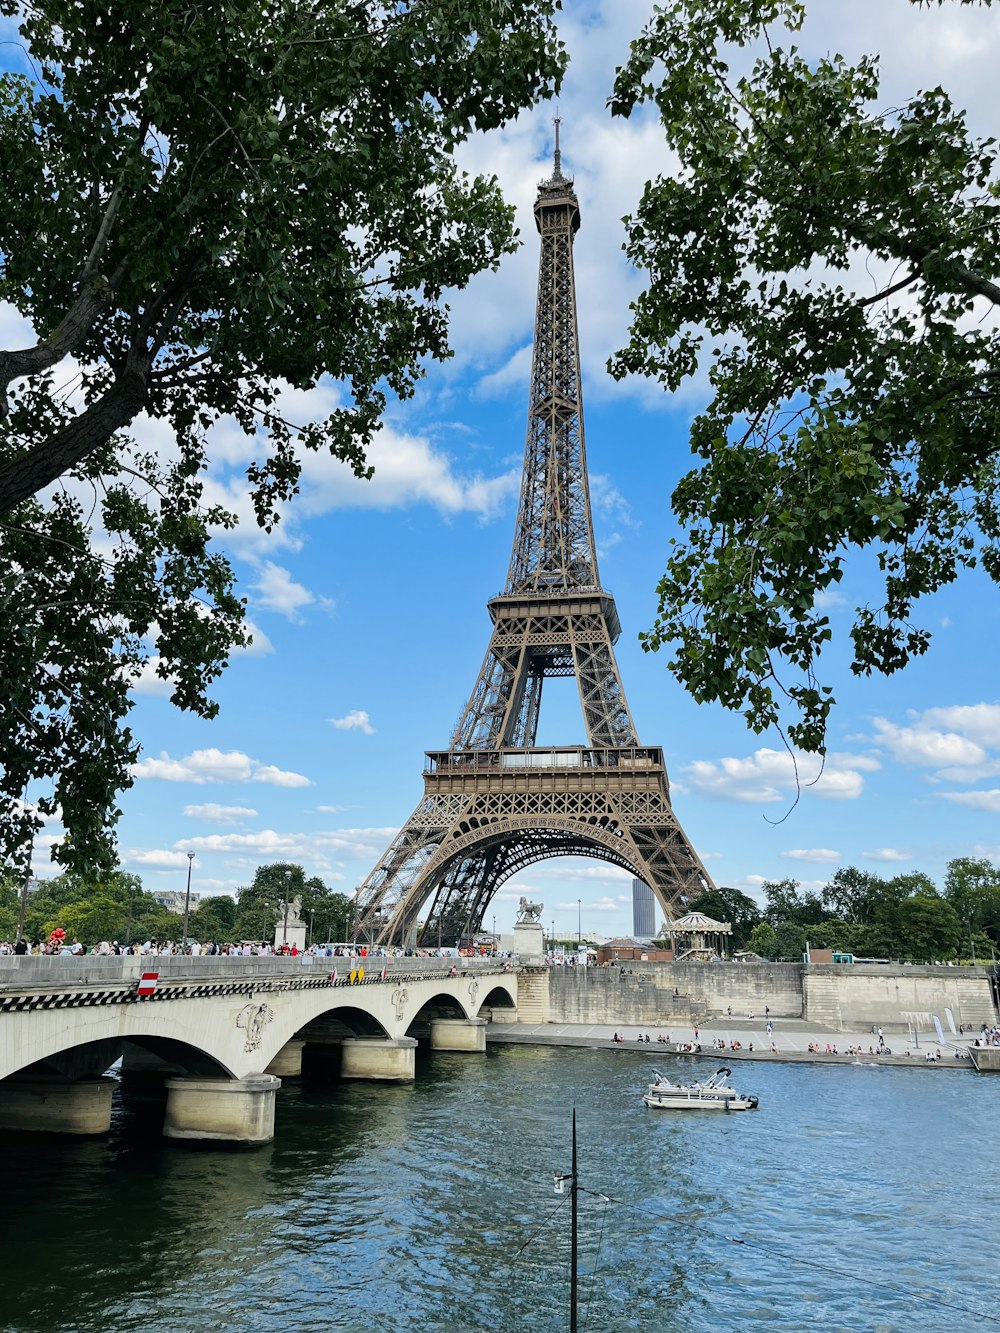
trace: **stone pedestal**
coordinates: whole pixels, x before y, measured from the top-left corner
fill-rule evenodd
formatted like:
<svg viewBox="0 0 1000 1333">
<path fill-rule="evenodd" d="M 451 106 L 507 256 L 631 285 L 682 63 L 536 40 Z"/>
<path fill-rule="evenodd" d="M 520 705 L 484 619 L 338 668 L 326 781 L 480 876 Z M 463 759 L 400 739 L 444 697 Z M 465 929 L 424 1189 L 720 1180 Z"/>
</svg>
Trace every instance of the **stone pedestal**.
<svg viewBox="0 0 1000 1333">
<path fill-rule="evenodd" d="M 278 1052 L 267 1067 L 266 1073 L 277 1076 L 283 1080 L 301 1077 L 302 1069 L 302 1054 L 305 1044 L 304 1040 L 292 1039 Z"/>
<path fill-rule="evenodd" d="M 262 1073 L 238 1080 L 179 1078 L 166 1080 L 167 1098 L 163 1132 L 166 1137 L 189 1140 L 215 1140 L 251 1144 L 269 1143 L 274 1137 L 275 1097 L 282 1080 L 270 1074 Z"/>
<path fill-rule="evenodd" d="M 300 955 L 304 952 L 306 945 L 307 926 L 298 924 L 294 925 L 289 924 L 286 931 L 280 918 L 275 930 L 274 945 L 276 951 L 281 949 L 286 941 L 290 949 L 296 947 Z"/>
<path fill-rule="evenodd" d="M 342 1040 L 341 1078 L 345 1079 L 410 1082 L 415 1080 L 415 1052 L 418 1042 L 409 1036 L 395 1039 L 366 1037 L 353 1037 Z"/>
<path fill-rule="evenodd" d="M 486 1021 L 478 1018 L 467 1020 L 461 1019 L 441 1018 L 430 1020 L 430 1044 L 432 1050 L 484 1053 L 486 1049 Z"/>
<path fill-rule="evenodd" d="M 513 932 L 513 946 L 516 953 L 523 962 L 541 962 L 545 954 L 543 929 L 541 924 L 537 922 L 521 922 L 515 925 Z"/>
<path fill-rule="evenodd" d="M 83 1136 L 105 1134 L 110 1127 L 113 1092 L 118 1082 L 108 1076 L 71 1082 L 52 1080 L 28 1080 L 8 1079 L 0 1082 L 0 1129 L 29 1131 Z"/>
</svg>

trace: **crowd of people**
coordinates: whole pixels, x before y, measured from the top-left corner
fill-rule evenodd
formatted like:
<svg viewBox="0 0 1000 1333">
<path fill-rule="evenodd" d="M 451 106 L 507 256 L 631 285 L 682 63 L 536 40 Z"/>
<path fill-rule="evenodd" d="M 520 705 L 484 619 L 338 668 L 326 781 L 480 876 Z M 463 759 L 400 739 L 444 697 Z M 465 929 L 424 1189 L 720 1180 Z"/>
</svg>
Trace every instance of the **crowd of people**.
<svg viewBox="0 0 1000 1333">
<path fill-rule="evenodd" d="M 296 943 L 270 943 L 266 941 L 193 941 L 186 944 L 180 941 L 148 939 L 142 942 L 121 943 L 116 940 L 99 942 L 88 947 L 76 938 L 69 939 L 61 930 L 55 930 L 47 941 L 29 942 L 22 937 L 15 943 L 0 940 L 0 956 L 158 956 L 222 956 L 233 957 L 288 956 L 295 957 L 302 954 L 319 957 L 368 956 L 383 958 L 416 957 L 448 957 L 456 955 L 456 950 L 431 948 L 414 950 L 393 946 L 370 947 L 347 944 L 316 944 L 301 950 Z M 462 950 L 462 956 L 467 957 L 470 951 Z"/>
</svg>

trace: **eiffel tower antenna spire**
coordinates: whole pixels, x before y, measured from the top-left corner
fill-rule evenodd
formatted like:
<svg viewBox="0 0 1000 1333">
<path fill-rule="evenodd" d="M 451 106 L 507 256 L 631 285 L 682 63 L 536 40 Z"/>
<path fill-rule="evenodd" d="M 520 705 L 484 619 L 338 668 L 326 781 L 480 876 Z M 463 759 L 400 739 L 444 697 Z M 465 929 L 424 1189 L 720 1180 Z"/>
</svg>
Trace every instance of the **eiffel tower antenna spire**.
<svg viewBox="0 0 1000 1333">
<path fill-rule="evenodd" d="M 359 928 L 375 942 L 413 941 L 422 912 L 422 940 L 453 943 L 476 932 L 497 889 L 518 869 L 553 856 L 590 856 L 618 865 L 649 885 L 667 917 L 714 885 L 672 811 L 662 749 L 640 745 L 613 652 L 621 629 L 613 597 L 601 586 L 594 540 L 585 447 L 573 245 L 581 220 L 573 181 L 561 174 L 560 117 L 555 117 L 554 174 L 540 183 L 533 211 L 540 242 L 535 328 L 523 474 L 510 564 L 503 592 L 487 604 L 494 629 L 476 683 L 445 751 L 428 752 L 423 799 L 359 890 Z M 544 680 L 562 676 L 576 678 L 587 742 L 549 748 L 536 746 Z"/>
</svg>

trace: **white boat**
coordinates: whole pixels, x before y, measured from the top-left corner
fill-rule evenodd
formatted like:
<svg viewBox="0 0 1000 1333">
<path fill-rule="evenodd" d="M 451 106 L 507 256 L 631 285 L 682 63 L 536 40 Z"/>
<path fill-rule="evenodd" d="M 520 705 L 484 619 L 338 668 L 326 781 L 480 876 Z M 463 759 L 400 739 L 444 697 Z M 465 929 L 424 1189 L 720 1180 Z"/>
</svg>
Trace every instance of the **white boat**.
<svg viewBox="0 0 1000 1333">
<path fill-rule="evenodd" d="M 758 1097 L 737 1092 L 727 1083 L 732 1073 L 728 1067 L 721 1067 L 714 1076 L 704 1081 L 690 1084 L 676 1084 L 657 1073 L 655 1080 L 649 1085 L 643 1099 L 645 1106 L 656 1109 L 685 1110 L 701 1109 L 706 1110 L 739 1111 L 758 1108 Z"/>
</svg>

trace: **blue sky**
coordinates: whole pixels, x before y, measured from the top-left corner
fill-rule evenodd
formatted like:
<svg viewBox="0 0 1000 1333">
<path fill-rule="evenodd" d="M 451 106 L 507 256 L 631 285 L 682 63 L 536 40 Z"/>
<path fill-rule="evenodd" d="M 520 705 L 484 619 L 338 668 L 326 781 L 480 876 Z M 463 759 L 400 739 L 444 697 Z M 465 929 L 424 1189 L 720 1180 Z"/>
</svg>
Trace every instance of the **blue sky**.
<svg viewBox="0 0 1000 1333">
<path fill-rule="evenodd" d="M 210 723 L 176 712 L 152 672 L 137 688 L 133 727 L 145 747 L 120 825 L 122 862 L 150 887 L 183 888 L 188 851 L 195 851 L 193 889 L 230 893 L 269 860 L 291 860 L 352 893 L 420 798 L 423 750 L 444 747 L 475 679 L 491 630 L 485 602 L 502 587 L 509 556 L 523 443 L 537 248 L 530 210 L 537 182 L 550 171 L 551 106 L 463 150 L 468 166 L 494 173 L 517 208 L 525 246 L 494 275 L 484 275 L 452 300 L 454 361 L 432 369 L 412 402 L 392 409 L 373 456 L 375 479 L 361 484 L 332 462 L 308 458 L 300 501 L 270 538 L 249 526 L 228 541 L 255 630 L 254 647 L 239 653 L 216 691 L 221 715 Z M 929 655 L 892 680 L 854 680 L 834 647 L 826 672 L 839 697 L 825 770 L 795 805 L 793 769 L 778 737 L 749 735 L 738 716 L 690 701 L 666 671 L 666 656 L 643 654 L 636 635 L 650 625 L 672 525 L 669 491 L 687 465 L 686 427 L 700 400 L 697 382 L 672 400 L 647 383 L 613 384 L 603 365 L 625 338 L 628 302 L 641 283 L 621 256 L 621 216 L 633 206 L 648 175 L 672 165 L 653 122 L 613 123 L 603 108 L 615 69 L 650 6 L 643 0 L 570 3 L 563 30 L 573 62 L 562 98 L 564 165 L 574 176 L 583 214 L 576 250 L 588 450 L 602 581 L 616 598 L 623 629 L 616 653 L 641 741 L 664 747 L 677 815 L 717 881 L 756 893 L 762 880 L 792 876 L 818 888 L 842 864 L 890 874 L 920 869 L 939 879 L 949 858 L 963 854 L 1000 858 L 1000 701 L 995 666 L 1000 598 L 988 578 L 973 574 L 923 610 L 936 635 Z M 1000 14 L 974 10 L 917 11 L 903 0 L 823 5 L 799 44 L 806 50 L 884 51 L 884 105 L 939 81 L 965 100 L 979 129 L 988 132 Z M 558 932 L 576 931 L 578 898 L 584 930 L 608 936 L 631 929 L 629 877 L 596 861 L 554 860 L 531 868 L 504 886 L 487 915 L 508 928 L 522 893 L 542 901 Z M 245 441 L 223 426 L 216 431 L 210 489 L 245 513 Z M 584 737 L 573 683 L 547 682 L 539 743 L 572 744 Z M 865 599 L 865 570 L 858 565 L 829 609 L 835 629 L 845 629 L 853 601 Z M 313 394 L 288 394 L 293 412 L 320 414 L 338 392 L 324 385 Z M 0 311 L 0 335 L 23 333 L 12 313 Z M 35 870 L 51 874 L 42 838 Z M 147 423 L 140 437 L 156 446 L 158 429 Z M 816 760 L 805 761 L 803 776 L 817 776 Z"/>
</svg>

